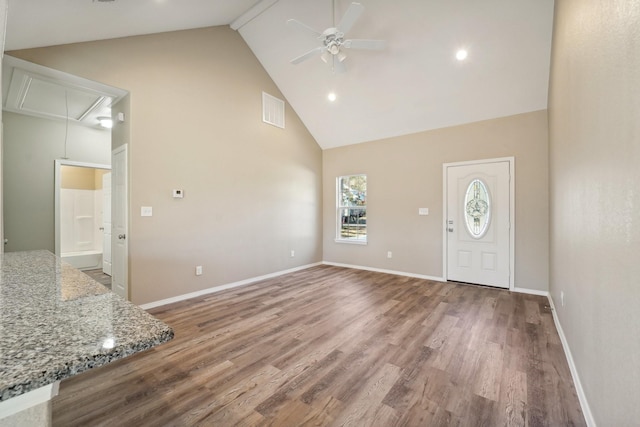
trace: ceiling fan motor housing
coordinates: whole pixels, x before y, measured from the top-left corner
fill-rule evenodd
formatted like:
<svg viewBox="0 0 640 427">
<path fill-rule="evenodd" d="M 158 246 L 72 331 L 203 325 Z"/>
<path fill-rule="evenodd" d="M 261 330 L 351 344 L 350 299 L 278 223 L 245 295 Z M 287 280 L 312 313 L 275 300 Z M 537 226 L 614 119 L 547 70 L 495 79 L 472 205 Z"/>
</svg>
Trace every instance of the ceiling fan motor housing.
<svg viewBox="0 0 640 427">
<path fill-rule="evenodd" d="M 323 34 L 324 38 L 323 42 L 328 52 L 336 56 L 340 51 L 340 47 L 344 44 L 344 34 L 335 28 L 328 28 Z"/>
</svg>

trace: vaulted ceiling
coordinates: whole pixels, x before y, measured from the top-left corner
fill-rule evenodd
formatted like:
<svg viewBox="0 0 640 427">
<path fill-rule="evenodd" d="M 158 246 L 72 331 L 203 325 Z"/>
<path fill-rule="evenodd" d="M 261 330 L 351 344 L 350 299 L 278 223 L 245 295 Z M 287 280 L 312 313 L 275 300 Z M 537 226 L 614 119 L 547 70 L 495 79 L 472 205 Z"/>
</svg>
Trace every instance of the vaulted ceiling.
<svg viewBox="0 0 640 427">
<path fill-rule="evenodd" d="M 323 149 L 543 109 L 547 107 L 547 98 L 554 0 L 358 0 L 365 8 L 345 38 L 387 40 L 383 51 L 344 49 L 347 72 L 336 73 L 317 56 L 293 66 L 290 60 L 320 45 L 321 41 L 310 34 L 286 25 L 287 20 L 293 18 L 320 32 L 340 21 L 352 1 L 348 0 L 75 0 L 9 0 L 6 50 L 27 48 L 219 25 L 230 25 L 238 31 Z M 464 61 L 456 60 L 456 52 L 461 49 L 469 53 Z M 328 93 L 335 93 L 335 101 L 328 101 Z"/>
</svg>

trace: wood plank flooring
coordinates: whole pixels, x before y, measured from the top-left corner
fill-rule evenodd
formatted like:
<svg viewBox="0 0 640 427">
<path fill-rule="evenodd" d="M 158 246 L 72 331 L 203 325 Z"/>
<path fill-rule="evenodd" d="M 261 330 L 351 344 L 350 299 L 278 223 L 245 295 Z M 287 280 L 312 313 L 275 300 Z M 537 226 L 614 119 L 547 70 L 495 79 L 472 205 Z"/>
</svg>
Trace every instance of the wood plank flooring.
<svg viewBox="0 0 640 427">
<path fill-rule="evenodd" d="M 53 426 L 303 426 L 585 426 L 584 420 L 561 345 L 546 298 L 481 287 L 438 282 L 328 266 L 320 266 L 257 283 L 151 310 L 153 314 L 175 328 L 175 340 L 157 348 L 65 380 L 53 404 Z"/>
<path fill-rule="evenodd" d="M 104 273 L 102 269 L 96 269 L 92 270 L 84 270 L 82 271 L 94 280 L 103 285 L 109 289 L 111 289 L 111 284 L 112 280 L 111 276 Z"/>
</svg>

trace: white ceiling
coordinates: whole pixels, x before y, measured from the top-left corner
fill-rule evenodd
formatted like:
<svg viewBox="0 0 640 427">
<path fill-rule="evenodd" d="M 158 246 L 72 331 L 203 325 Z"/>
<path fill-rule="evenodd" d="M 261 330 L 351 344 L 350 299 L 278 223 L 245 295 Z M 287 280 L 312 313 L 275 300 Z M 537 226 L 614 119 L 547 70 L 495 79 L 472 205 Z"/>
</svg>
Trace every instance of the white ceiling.
<svg viewBox="0 0 640 427">
<path fill-rule="evenodd" d="M 317 57 L 296 65 L 288 63 L 291 59 L 317 46 L 319 41 L 284 24 L 292 17 L 320 31 L 333 25 L 332 0 L 120 0 L 112 2 L 85 0 L 9 0 L 7 50 L 59 44 L 233 23 L 256 4 L 267 8 L 240 28 L 239 32 L 323 149 L 543 109 L 547 107 L 547 98 L 554 0 L 359 0 L 365 7 L 364 12 L 348 34 L 348 38 L 385 39 L 388 45 L 384 51 L 347 51 L 347 73 L 337 75 Z M 351 0 L 336 0 L 335 15 L 338 22 Z M 454 58 L 459 47 L 467 49 L 470 57 L 461 63 Z M 332 103 L 326 99 L 331 90 L 339 97 Z"/>
</svg>

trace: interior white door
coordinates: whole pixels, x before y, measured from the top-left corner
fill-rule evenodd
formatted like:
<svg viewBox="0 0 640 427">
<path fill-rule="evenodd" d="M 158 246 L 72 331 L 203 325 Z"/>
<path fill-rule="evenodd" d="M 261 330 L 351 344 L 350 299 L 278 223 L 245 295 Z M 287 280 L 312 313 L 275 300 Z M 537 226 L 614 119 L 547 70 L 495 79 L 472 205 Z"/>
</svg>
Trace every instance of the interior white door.
<svg viewBox="0 0 640 427">
<path fill-rule="evenodd" d="M 511 216 L 510 165 L 509 161 L 497 161 L 493 162 L 446 166 L 447 191 L 446 240 L 447 248 L 446 252 L 447 280 L 509 288 L 510 283 L 511 255 L 510 228 Z"/>
<path fill-rule="evenodd" d="M 102 182 L 103 186 L 103 263 L 103 272 L 108 275 L 112 275 L 111 245 L 112 233 L 111 214 L 111 200 L 112 196 L 111 187 L 111 172 L 103 174 Z"/>
<path fill-rule="evenodd" d="M 127 145 L 123 145 L 112 152 L 112 223 L 112 291 L 129 300 L 128 289 L 128 246 L 127 242 L 128 222 L 128 191 L 127 184 L 128 180 L 127 175 Z"/>
</svg>

